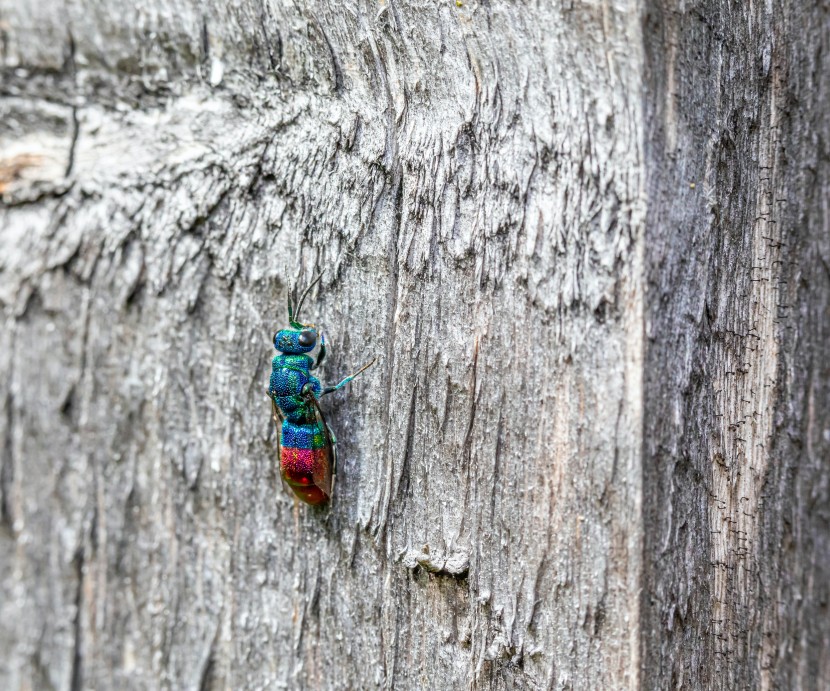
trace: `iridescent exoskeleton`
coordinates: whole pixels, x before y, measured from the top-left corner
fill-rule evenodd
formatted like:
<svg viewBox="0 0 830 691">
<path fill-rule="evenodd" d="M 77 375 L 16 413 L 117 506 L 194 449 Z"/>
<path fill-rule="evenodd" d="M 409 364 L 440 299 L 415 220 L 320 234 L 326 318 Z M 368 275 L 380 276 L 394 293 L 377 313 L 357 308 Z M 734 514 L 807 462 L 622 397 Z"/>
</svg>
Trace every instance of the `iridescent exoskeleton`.
<svg viewBox="0 0 830 691">
<path fill-rule="evenodd" d="M 272 359 L 272 371 L 267 393 L 272 403 L 274 421 L 277 427 L 280 470 L 282 479 L 301 500 L 312 505 L 324 504 L 332 497 L 336 468 L 336 437 L 324 419 L 318 399 L 343 387 L 374 363 L 374 359 L 336 385 L 325 387 L 310 372 L 320 367 L 326 355 L 325 335 L 320 334 L 320 347 L 316 360 L 306 354 L 315 349 L 318 334 L 315 325 L 301 323 L 299 314 L 304 300 L 310 290 L 322 277 L 318 277 L 305 291 L 294 309 L 291 294 L 288 300 L 288 314 L 290 328 L 277 331 L 274 335 L 274 347 L 280 352 Z"/>
</svg>

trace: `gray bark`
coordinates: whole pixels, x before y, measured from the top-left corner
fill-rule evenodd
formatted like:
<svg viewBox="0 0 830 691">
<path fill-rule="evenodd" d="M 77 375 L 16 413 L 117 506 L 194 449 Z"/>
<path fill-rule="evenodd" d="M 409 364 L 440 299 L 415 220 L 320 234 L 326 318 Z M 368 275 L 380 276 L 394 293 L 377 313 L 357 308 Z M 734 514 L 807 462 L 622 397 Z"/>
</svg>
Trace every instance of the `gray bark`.
<svg viewBox="0 0 830 691">
<path fill-rule="evenodd" d="M 3 116 L 0 126 L 0 294 L 4 323 L 0 340 L 0 688 L 820 688 L 830 684 L 830 468 L 830 242 L 826 201 L 830 192 L 827 4 L 776 0 L 763 4 L 637 0 L 538 3 L 142 2 L 61 3 L 0 0 Z M 324 271 L 307 311 L 332 341 L 322 379 L 332 383 L 377 354 L 379 363 L 323 406 L 338 438 L 340 466 L 334 503 L 324 511 L 299 505 L 280 488 L 266 387 L 274 330 L 284 325 L 286 290 Z"/>
<path fill-rule="evenodd" d="M 828 165 L 830 38 L 827 3 L 772 2 L 754 7 L 705 1 L 684 14 L 655 8 L 646 23 L 648 188 L 644 445 L 645 539 L 643 622 L 644 679 L 648 687 L 818 689 L 830 686 L 830 386 L 830 169 Z"/>
</svg>

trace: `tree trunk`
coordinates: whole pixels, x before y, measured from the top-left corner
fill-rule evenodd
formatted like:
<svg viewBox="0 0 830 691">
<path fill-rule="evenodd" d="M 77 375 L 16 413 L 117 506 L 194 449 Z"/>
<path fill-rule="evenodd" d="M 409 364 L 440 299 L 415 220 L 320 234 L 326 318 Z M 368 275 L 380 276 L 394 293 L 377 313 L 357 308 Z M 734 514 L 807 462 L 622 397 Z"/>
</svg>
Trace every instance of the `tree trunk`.
<svg viewBox="0 0 830 691">
<path fill-rule="evenodd" d="M 564 0 L 555 3 L 451 2 L 75 2 L 0 0 L 3 114 L 0 126 L 0 297 L 5 327 L 0 334 L 0 685 L 3 689 L 484 688 L 507 689 L 826 688 L 830 681 L 830 212 L 830 26 L 827 3 L 634 0 Z M 338 439 L 339 469 L 334 502 L 323 510 L 300 505 L 280 487 L 266 387 L 275 330 L 286 325 L 286 291 L 324 274 L 305 311 L 332 343 L 321 379 L 332 384 L 375 355 L 379 362 L 323 406 Z"/>
<path fill-rule="evenodd" d="M 647 170 L 644 428 L 644 587 L 641 613 L 644 681 L 648 688 L 817 689 L 830 687 L 830 233 L 830 158 L 830 80 L 830 4 L 776 0 L 763 4 L 701 2 L 685 13 L 655 6 L 645 15 Z"/>
</svg>

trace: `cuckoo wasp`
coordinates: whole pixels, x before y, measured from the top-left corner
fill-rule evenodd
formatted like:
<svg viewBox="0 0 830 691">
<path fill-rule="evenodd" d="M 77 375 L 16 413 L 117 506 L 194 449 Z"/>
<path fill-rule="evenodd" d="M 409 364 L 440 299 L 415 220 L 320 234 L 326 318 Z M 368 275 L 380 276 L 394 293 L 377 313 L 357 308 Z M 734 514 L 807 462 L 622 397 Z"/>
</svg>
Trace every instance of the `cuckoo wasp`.
<svg viewBox="0 0 830 691">
<path fill-rule="evenodd" d="M 314 285 L 320 281 L 322 273 L 305 290 L 299 300 L 289 290 L 288 303 L 288 316 L 289 328 L 277 331 L 272 340 L 278 353 L 273 359 L 269 386 L 266 392 L 271 400 L 273 419 L 277 428 L 278 450 L 281 477 L 298 498 L 311 505 L 324 504 L 332 498 L 336 469 L 336 437 L 324 418 L 319 402 L 319 398 L 342 388 L 374 363 L 374 359 L 334 386 L 323 387 L 320 381 L 310 373 L 319 368 L 326 356 L 325 336 L 320 332 L 320 345 L 316 360 L 308 355 L 317 345 L 318 333 L 314 324 L 302 323 L 300 315 L 304 300 Z"/>
</svg>

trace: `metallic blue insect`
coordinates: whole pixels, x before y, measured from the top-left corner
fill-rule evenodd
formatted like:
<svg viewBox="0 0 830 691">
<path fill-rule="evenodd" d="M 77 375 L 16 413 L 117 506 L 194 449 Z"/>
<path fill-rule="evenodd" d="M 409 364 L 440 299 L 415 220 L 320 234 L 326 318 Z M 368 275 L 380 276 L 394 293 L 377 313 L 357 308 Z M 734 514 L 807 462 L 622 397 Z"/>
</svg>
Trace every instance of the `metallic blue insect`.
<svg viewBox="0 0 830 691">
<path fill-rule="evenodd" d="M 310 290 L 320 280 L 322 274 L 310 284 L 298 302 L 288 293 L 288 319 L 290 328 L 279 330 L 274 335 L 274 346 L 280 353 L 273 358 L 269 387 L 266 391 L 272 403 L 273 418 L 278 430 L 278 451 L 281 477 L 295 495 L 308 504 L 316 505 L 328 502 L 332 496 L 336 469 L 336 438 L 324 418 L 318 399 L 343 387 L 374 363 L 374 359 L 336 385 L 325 387 L 310 372 L 320 367 L 326 355 L 325 335 L 320 334 L 320 346 L 316 360 L 306 354 L 315 349 L 318 334 L 314 324 L 305 324 L 300 321 L 300 310 Z"/>
</svg>

